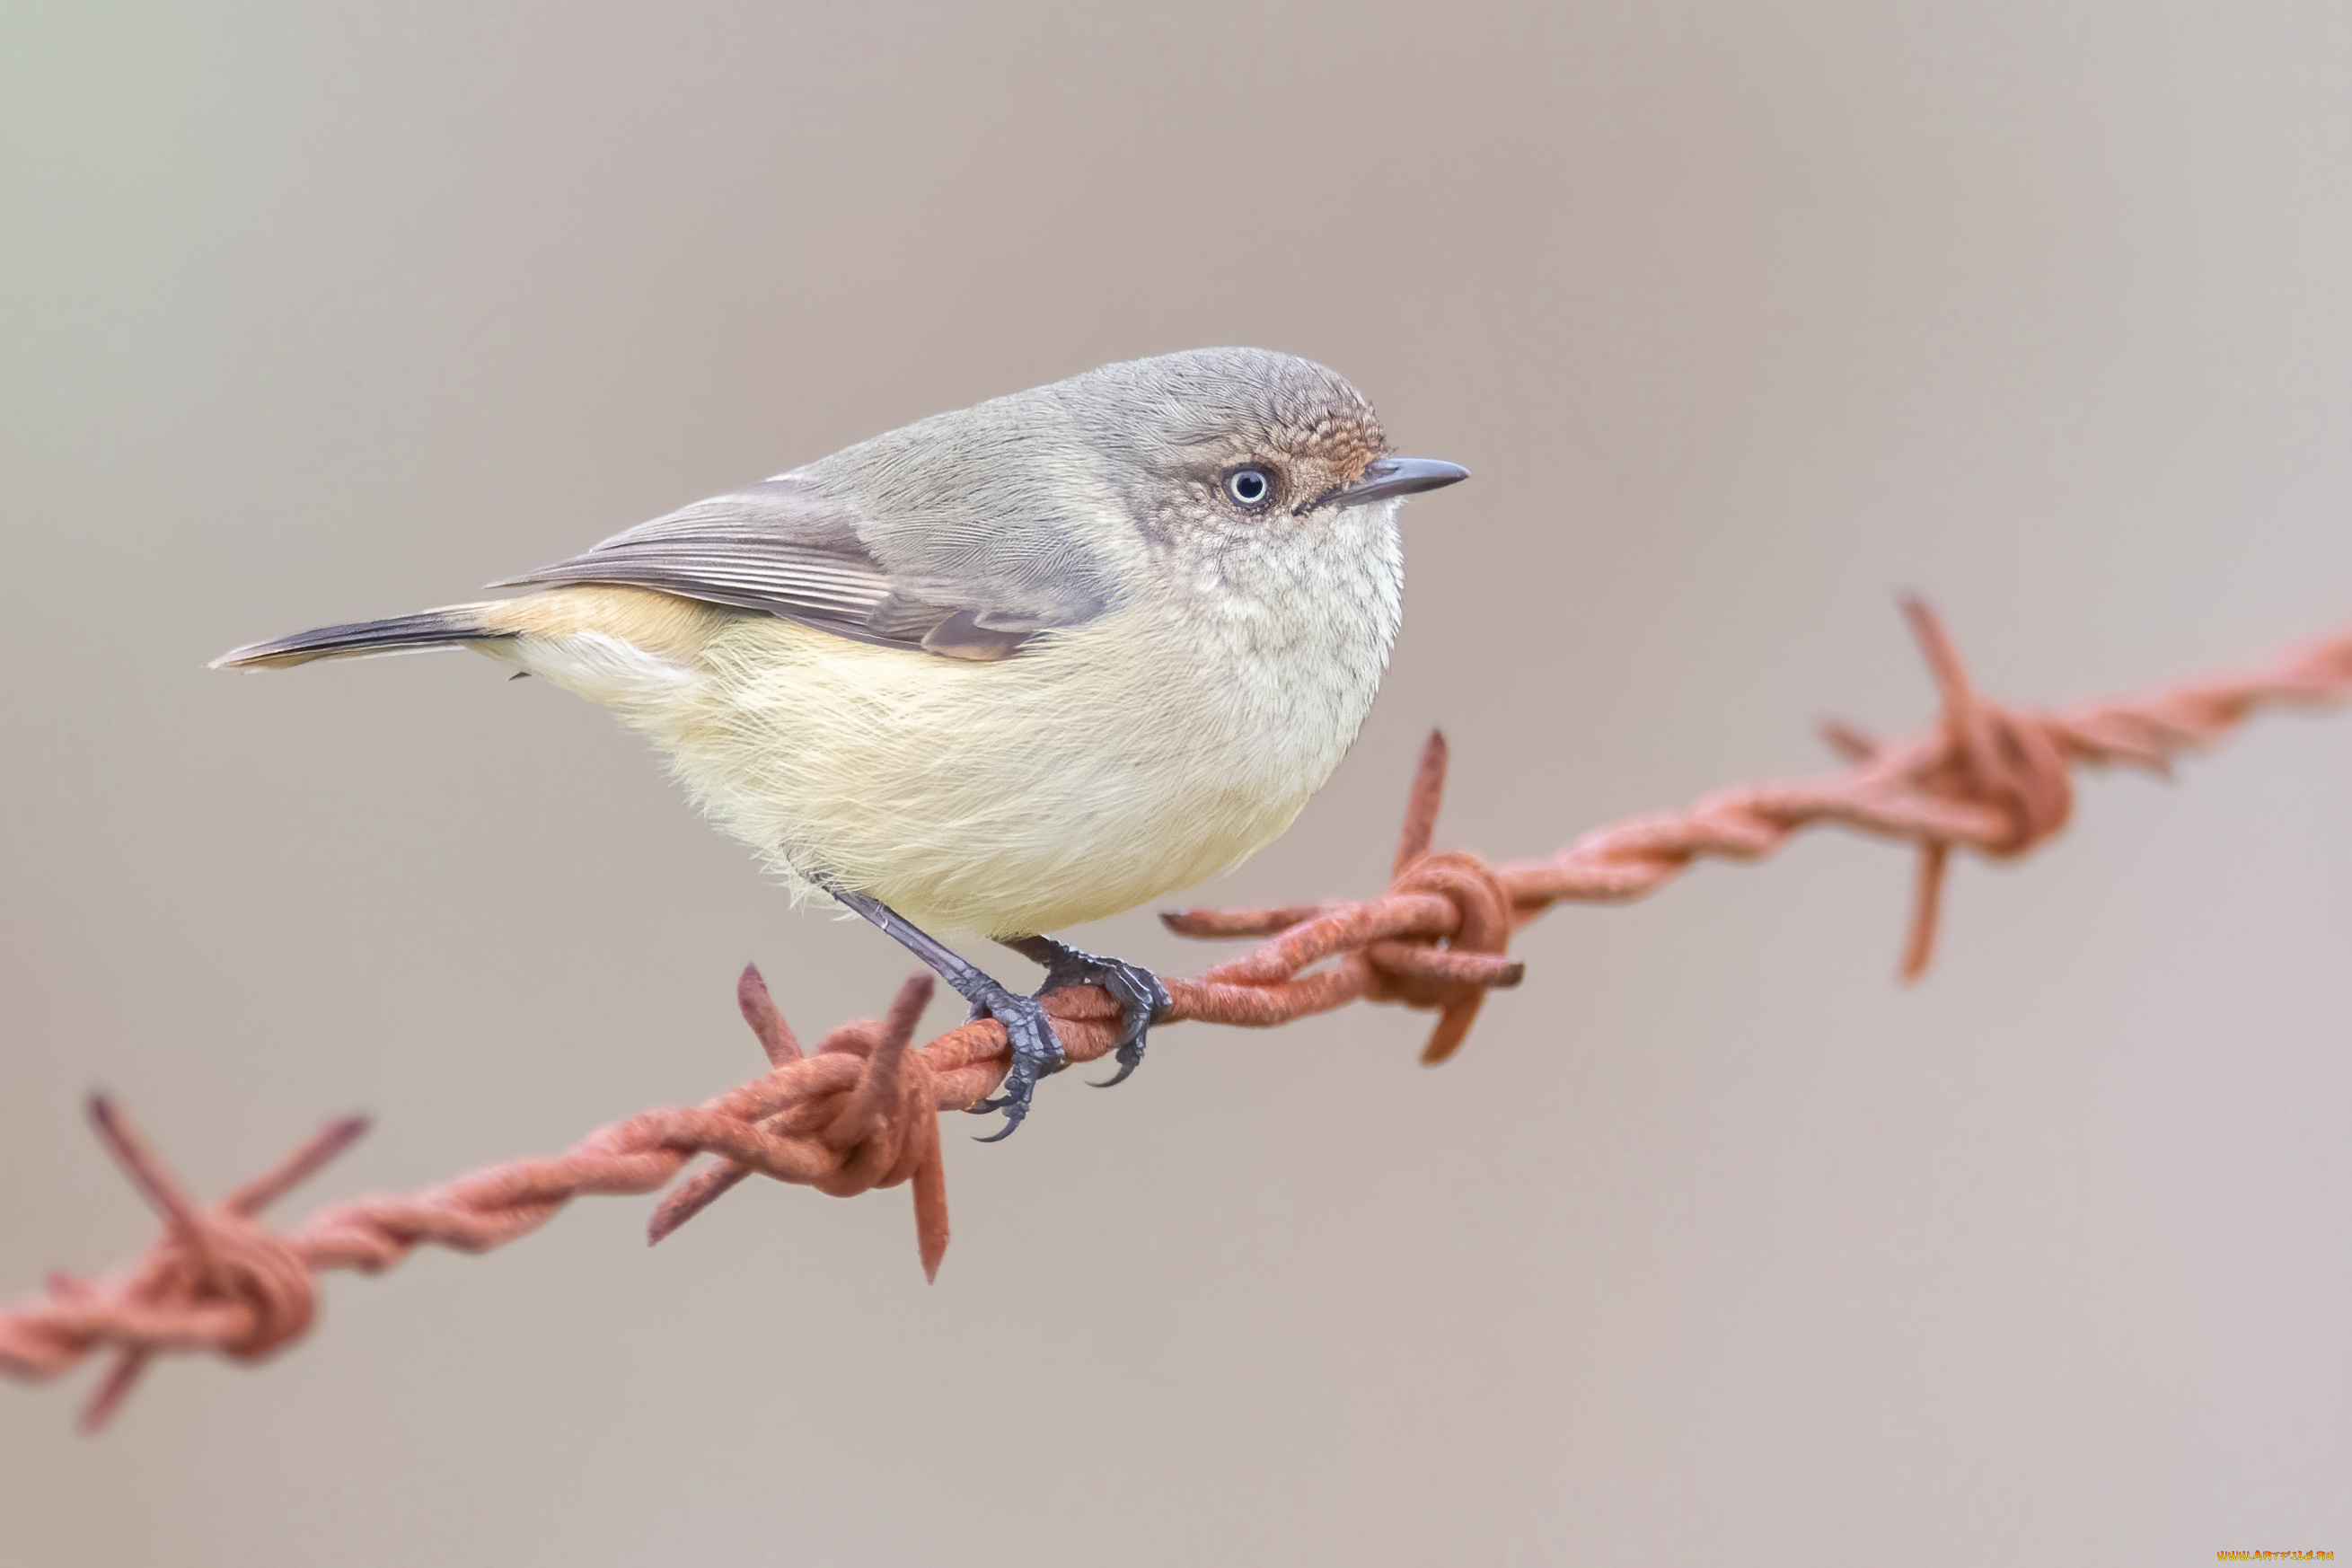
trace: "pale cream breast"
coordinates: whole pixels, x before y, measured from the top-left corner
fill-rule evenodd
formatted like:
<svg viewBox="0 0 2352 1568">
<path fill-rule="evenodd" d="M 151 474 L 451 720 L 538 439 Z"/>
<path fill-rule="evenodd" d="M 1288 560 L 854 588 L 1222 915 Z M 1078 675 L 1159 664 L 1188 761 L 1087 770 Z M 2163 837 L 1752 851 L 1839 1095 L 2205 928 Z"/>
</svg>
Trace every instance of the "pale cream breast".
<svg viewBox="0 0 2352 1568">
<path fill-rule="evenodd" d="M 1139 625 L 1146 614 L 1129 610 L 1037 641 L 1010 660 L 971 665 L 850 642 L 780 621 L 746 619 L 713 642 L 696 697 L 646 727 L 670 752 L 677 774 L 719 825 L 759 849 L 791 880 L 820 876 L 881 899 L 912 919 L 1007 936 L 1052 930 L 1116 912 L 1215 874 L 1280 833 L 1328 772 L 1345 744 L 1343 709 L 1331 704 L 1310 723 L 1269 724 L 1270 709 L 1296 707 L 1214 675 Z"/>
<path fill-rule="evenodd" d="M 525 633 L 501 655 L 614 710 L 668 754 L 673 771 L 713 824 L 750 845 L 803 898 L 817 878 L 881 899 L 911 919 L 1002 937 L 1051 931 L 1117 912 L 1216 875 L 1280 834 L 1336 765 L 1367 715 L 1398 626 L 1402 574 L 1388 508 L 1365 508 L 1371 537 L 1336 550 L 1225 558 L 1208 576 L 1171 576 L 1085 625 L 1045 634 L 1003 661 L 966 662 L 847 639 L 765 615 L 727 611 L 632 589 L 562 589 L 514 602 L 505 616 Z"/>
</svg>

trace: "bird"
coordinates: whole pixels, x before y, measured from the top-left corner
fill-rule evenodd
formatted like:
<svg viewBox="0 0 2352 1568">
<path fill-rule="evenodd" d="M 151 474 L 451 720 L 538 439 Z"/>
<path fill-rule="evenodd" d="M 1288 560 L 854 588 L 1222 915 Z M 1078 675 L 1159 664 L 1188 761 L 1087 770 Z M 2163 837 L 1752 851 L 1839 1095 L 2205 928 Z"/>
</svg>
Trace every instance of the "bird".
<svg viewBox="0 0 2352 1568">
<path fill-rule="evenodd" d="M 1402 622 L 1401 500 L 1468 478 L 1458 464 L 1395 456 L 1370 402 L 1333 370 L 1268 349 L 1213 347 L 1123 362 L 919 421 L 613 535 L 582 553 L 488 586 L 517 595 L 312 630 L 232 649 L 213 667 L 252 670 L 368 655 L 467 647 L 604 706 L 649 741 L 712 825 L 750 846 L 800 903 L 854 910 L 898 942 L 1007 1034 L 1011 1061 L 999 1095 L 971 1109 L 1004 1114 L 1001 1140 L 1028 1116 L 1039 1080 L 1066 1061 L 1038 998 L 1066 984 L 1102 985 L 1122 1011 L 1112 1086 L 1133 1074 L 1171 997 L 1149 969 L 1069 947 L 1049 932 L 1123 910 L 1225 871 L 1280 835 L 1330 775 L 1369 714 Z M 1047 970 L 1034 995 L 1013 991 L 925 929 L 953 927 L 1001 943 Z"/>
</svg>

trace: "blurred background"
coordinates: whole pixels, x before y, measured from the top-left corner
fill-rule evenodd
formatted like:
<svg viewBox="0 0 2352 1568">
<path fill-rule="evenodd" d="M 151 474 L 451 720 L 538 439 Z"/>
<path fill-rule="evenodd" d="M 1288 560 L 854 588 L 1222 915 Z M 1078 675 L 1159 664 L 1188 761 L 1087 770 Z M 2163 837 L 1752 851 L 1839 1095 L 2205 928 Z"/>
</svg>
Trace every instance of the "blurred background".
<svg viewBox="0 0 2352 1568">
<path fill-rule="evenodd" d="M 1402 450 L 1465 462 L 1475 481 L 1408 507 L 1408 623 L 1377 712 L 1346 765 L 1286 839 L 1183 903 L 1283 902 L 1378 889 L 1416 746 L 1442 723 L 1456 762 L 1439 843 L 1513 858 L 1733 781 L 1821 770 L 1817 719 L 1905 732 L 1933 710 L 1894 596 L 1929 595 L 1997 696 L 2056 703 L 2223 667 L 2352 618 L 2352 18 L 2335 0 L 1383 5 L 16 4 L 0 16 L 0 1289 L 128 1256 L 152 1226 L 84 1128 L 84 1092 L 115 1091 L 198 1190 L 221 1193 L 335 1112 L 378 1118 L 370 1139 L 282 1208 L 420 1185 L 741 1080 L 759 1062 L 730 992 L 751 959 L 804 1033 L 882 1009 L 909 963 L 867 929 L 793 912 L 601 711 L 456 655 L 236 678 L 203 664 L 242 641 L 451 601 L 659 512 L 921 416 L 1131 355 L 1255 343 L 1324 360 L 1367 390 Z M 1908 857 L 1827 833 L 1757 868 L 1705 868 L 1637 908 L 1559 911 L 1518 940 L 1530 973 L 1441 1071 L 1414 1065 L 1426 1017 L 1362 1007 L 1271 1033 L 1172 1028 L 1117 1094 L 1055 1080 L 1021 1137 L 983 1150 L 947 1125 L 954 1248 L 926 1289 L 902 1190 L 849 1203 L 757 1184 L 648 1253 L 645 1200 L 588 1202 L 509 1250 L 331 1279 L 317 1335 L 265 1368 L 166 1364 L 100 1440 L 70 1430 L 90 1376 L 0 1391 L 0 1508 L 11 1562 L 237 1563 L 2163 1563 L 2254 1547 L 2352 1551 L 2352 719 L 2280 718 L 2162 782 L 2092 779 L 2069 834 L 2024 865 L 1958 868 L 1935 973 L 1895 985 Z M 1223 954 L 1164 935 L 1147 909 L 1077 939 L 1185 973 Z"/>
</svg>

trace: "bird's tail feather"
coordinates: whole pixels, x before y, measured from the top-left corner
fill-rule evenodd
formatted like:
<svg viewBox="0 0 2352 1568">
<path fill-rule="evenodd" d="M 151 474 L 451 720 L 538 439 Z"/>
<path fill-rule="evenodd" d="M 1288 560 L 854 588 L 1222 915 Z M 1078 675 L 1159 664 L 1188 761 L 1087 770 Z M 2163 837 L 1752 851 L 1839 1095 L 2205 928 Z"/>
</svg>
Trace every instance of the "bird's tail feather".
<svg viewBox="0 0 2352 1568">
<path fill-rule="evenodd" d="M 369 622 L 331 626 L 234 649 L 211 662 L 213 668 L 283 668 L 321 659 L 425 651 L 512 637 L 516 632 L 493 626 L 488 615 L 499 602 L 446 607 Z"/>
</svg>

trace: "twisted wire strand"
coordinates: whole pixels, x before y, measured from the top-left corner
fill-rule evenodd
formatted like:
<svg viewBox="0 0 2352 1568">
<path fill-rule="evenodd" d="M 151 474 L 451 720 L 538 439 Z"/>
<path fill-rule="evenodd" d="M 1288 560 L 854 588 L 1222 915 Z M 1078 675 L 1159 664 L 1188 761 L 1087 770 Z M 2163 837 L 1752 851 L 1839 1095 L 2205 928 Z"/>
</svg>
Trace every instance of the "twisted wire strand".
<svg viewBox="0 0 2352 1568">
<path fill-rule="evenodd" d="M 1916 847 L 1919 868 L 1901 973 L 1922 973 L 1932 952 L 1944 873 L 1955 848 L 2000 859 L 2023 855 L 2063 828 L 2073 807 L 2074 766 L 2126 766 L 2165 773 L 2177 754 L 2214 744 L 2257 710 L 2339 703 L 2352 694 L 2352 628 L 2296 647 L 2251 671 L 2175 684 L 2140 696 L 2043 711 L 2008 708 L 1978 695 L 1942 624 L 1922 602 L 1903 605 L 1942 698 L 1938 720 L 1917 736 L 1885 744 L 1834 724 L 1823 735 L 1848 768 L 1817 779 L 1731 786 L 1682 810 L 1642 816 L 1591 830 L 1549 858 L 1490 866 L 1473 854 L 1432 849 L 1448 756 L 1443 735 L 1432 734 L 1414 776 L 1389 889 L 1372 900 L 1162 916 L 1171 930 L 1192 938 L 1265 938 L 1255 949 L 1167 985 L 1178 1020 L 1267 1027 L 1365 999 L 1436 1012 L 1423 1061 L 1440 1062 L 1460 1048 L 1489 991 L 1519 984 L 1525 966 L 1506 954 L 1510 933 L 1559 901 L 1617 903 L 1644 897 L 1705 858 L 1758 860 L 1807 828 L 1831 824 Z M 134 1125 L 103 1096 L 89 1107 L 97 1134 L 163 1223 L 145 1254 L 94 1279 L 53 1273 L 45 1294 L 0 1314 L 0 1371 L 26 1381 L 56 1377 L 101 1351 L 115 1357 L 81 1414 L 86 1430 L 105 1425 L 157 1354 L 203 1352 L 257 1362 L 301 1339 L 316 1319 L 316 1277 L 331 1268 L 382 1272 L 424 1244 L 478 1253 L 528 1235 L 581 1195 L 653 1193 L 703 1152 L 718 1160 L 671 1189 L 648 1225 L 656 1243 L 753 1173 L 842 1197 L 904 1184 L 911 1189 L 920 1264 L 934 1278 L 950 1237 L 938 1114 L 971 1107 L 995 1090 L 1010 1060 L 1003 1028 L 991 1019 L 965 1023 L 917 1049 L 911 1037 L 933 987 L 928 976 L 908 981 L 882 1020 L 851 1020 L 805 1051 L 753 967 L 745 969 L 737 1002 L 769 1059 L 767 1072 L 697 1106 L 652 1110 L 597 1130 L 562 1153 L 497 1164 L 411 1195 L 366 1197 L 325 1206 L 284 1232 L 268 1231 L 257 1215 L 366 1131 L 357 1118 L 331 1122 L 278 1164 L 208 1209 L 190 1198 Z M 1071 1062 L 1103 1057 L 1117 1043 L 1120 1011 L 1099 987 L 1072 987 L 1044 998 Z"/>
</svg>

